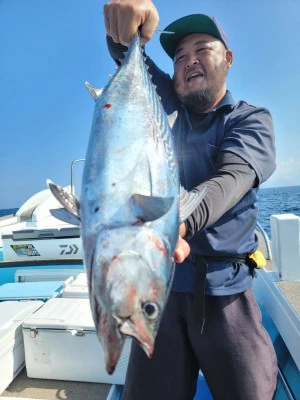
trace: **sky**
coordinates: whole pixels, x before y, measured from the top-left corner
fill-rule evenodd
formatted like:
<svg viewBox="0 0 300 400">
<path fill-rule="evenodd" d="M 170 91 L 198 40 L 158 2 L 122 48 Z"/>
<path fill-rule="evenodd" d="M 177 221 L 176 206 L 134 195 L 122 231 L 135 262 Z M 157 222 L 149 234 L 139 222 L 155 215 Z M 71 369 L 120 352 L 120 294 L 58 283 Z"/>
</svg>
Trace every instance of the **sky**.
<svg viewBox="0 0 300 400">
<path fill-rule="evenodd" d="M 102 88 L 108 83 L 110 75 L 115 73 L 115 66 L 108 53 L 106 46 L 103 7 L 105 0 L 0 0 L 0 208 L 18 208 L 34 194 L 47 188 L 45 180 L 49 178 L 61 186 L 70 185 L 71 164 L 73 160 L 85 157 L 89 136 L 94 107 L 94 101 L 85 87 L 85 80 L 95 87 Z M 160 17 L 159 29 L 164 29 L 168 24 L 185 15 L 196 13 L 203 13 L 215 16 L 226 32 L 234 58 L 234 64 L 229 72 L 227 86 L 236 100 L 244 100 L 255 105 L 267 107 L 272 113 L 275 129 L 277 153 L 277 170 L 262 187 L 272 187 L 300 185 L 300 130 L 297 116 L 300 112 L 299 94 L 300 90 L 300 0 L 190 0 L 186 1 L 168 0 L 155 0 Z M 173 67 L 171 59 L 164 53 L 159 43 L 159 34 L 155 34 L 146 47 L 146 51 L 162 69 L 172 75 Z M 80 186 L 83 163 L 74 163 L 75 188 Z"/>
</svg>

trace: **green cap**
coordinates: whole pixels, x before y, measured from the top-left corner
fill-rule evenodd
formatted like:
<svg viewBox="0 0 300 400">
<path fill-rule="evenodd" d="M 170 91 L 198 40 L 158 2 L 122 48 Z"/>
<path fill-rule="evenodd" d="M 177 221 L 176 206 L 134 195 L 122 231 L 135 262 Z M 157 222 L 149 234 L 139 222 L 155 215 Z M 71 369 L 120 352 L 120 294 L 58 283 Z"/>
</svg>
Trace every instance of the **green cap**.
<svg viewBox="0 0 300 400">
<path fill-rule="evenodd" d="M 174 32 L 174 34 L 161 33 L 160 37 L 160 41 L 163 48 L 169 56 L 173 59 L 176 47 L 179 41 L 184 37 L 190 34 L 197 33 L 205 33 L 210 35 L 222 41 L 227 50 L 229 48 L 228 41 L 225 33 L 214 17 L 209 16 L 202 14 L 194 14 L 186 16 L 175 21 L 166 27 L 163 31 Z"/>
</svg>

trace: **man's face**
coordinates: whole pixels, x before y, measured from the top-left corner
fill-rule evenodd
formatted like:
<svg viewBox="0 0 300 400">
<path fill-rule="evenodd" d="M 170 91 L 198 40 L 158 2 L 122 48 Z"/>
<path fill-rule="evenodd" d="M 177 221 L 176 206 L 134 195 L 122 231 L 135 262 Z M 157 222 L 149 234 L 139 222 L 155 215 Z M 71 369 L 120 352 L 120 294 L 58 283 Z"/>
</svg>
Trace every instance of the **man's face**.
<svg viewBox="0 0 300 400">
<path fill-rule="evenodd" d="M 208 34 L 194 33 L 183 38 L 178 44 L 175 51 L 174 62 L 174 87 L 177 95 L 182 102 L 187 108 L 195 111 L 204 112 L 217 104 L 225 94 L 227 70 L 232 65 L 232 54 L 230 50 L 226 50 L 222 42 Z"/>
</svg>

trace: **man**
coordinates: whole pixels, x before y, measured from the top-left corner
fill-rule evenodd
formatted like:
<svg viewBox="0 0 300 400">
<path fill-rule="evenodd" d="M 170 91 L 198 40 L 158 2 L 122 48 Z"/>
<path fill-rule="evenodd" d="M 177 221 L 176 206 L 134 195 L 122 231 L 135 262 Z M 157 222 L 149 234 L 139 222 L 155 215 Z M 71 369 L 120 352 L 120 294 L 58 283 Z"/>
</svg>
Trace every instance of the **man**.
<svg viewBox="0 0 300 400">
<path fill-rule="evenodd" d="M 208 190 L 203 201 L 187 222 L 180 227 L 180 235 L 175 256 L 177 263 L 172 290 L 161 323 L 156 340 L 153 358 L 149 360 L 137 343 L 133 343 L 123 396 L 123 400 L 192 400 L 195 394 L 199 368 L 203 373 L 215 400 L 272 400 L 276 387 L 277 367 L 276 356 L 270 338 L 261 323 L 261 315 L 252 293 L 253 269 L 249 266 L 247 256 L 256 251 L 258 244 L 254 232 L 257 219 L 256 201 L 258 188 L 275 170 L 275 155 L 273 125 L 270 113 L 264 108 L 256 107 L 243 101 L 235 102 L 226 87 L 226 75 L 234 60 L 226 35 L 215 19 L 202 14 L 197 14 L 181 18 L 164 29 L 175 34 L 161 34 L 160 40 L 164 49 L 174 62 L 174 75 L 173 80 L 159 69 L 148 56 L 146 61 L 172 127 L 180 171 L 181 184 L 188 190 L 201 190 L 206 186 Z M 158 23 L 158 13 L 151 0 L 112 0 L 104 7 L 109 51 L 118 64 L 123 55 L 125 46 L 139 27 L 144 44 L 150 39 Z"/>
</svg>

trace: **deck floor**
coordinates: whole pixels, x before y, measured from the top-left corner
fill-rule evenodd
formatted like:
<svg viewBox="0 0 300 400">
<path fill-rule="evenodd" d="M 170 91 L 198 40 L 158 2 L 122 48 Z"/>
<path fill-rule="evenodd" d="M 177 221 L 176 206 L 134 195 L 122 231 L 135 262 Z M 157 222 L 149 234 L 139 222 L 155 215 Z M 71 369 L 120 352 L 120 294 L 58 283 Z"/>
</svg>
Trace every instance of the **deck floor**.
<svg viewBox="0 0 300 400">
<path fill-rule="evenodd" d="M 107 397 L 111 387 L 111 384 L 88 383 L 84 382 L 64 381 L 54 380 L 36 379 L 27 377 L 26 369 L 25 367 L 9 386 L 0 396 L 0 400 L 3 398 L 20 398 L 44 400 L 58 400 L 56 399 L 65 400 L 65 399 L 72 400 L 105 400 Z"/>
<path fill-rule="evenodd" d="M 300 281 L 287 281 L 279 280 L 275 282 L 278 287 L 282 292 L 287 299 L 298 314 L 300 316 Z M 259 250 L 261 250 L 266 257 L 267 254 L 267 250 L 262 236 L 260 232 L 255 231 L 259 238 Z M 267 264 L 265 268 L 268 272 L 273 271 L 272 260 L 267 260 Z"/>
<path fill-rule="evenodd" d="M 277 281 L 276 284 L 282 292 L 298 314 L 299 316 L 300 314 L 300 281 Z"/>
</svg>

